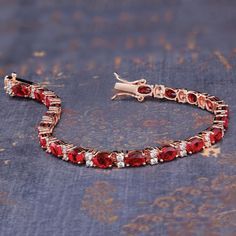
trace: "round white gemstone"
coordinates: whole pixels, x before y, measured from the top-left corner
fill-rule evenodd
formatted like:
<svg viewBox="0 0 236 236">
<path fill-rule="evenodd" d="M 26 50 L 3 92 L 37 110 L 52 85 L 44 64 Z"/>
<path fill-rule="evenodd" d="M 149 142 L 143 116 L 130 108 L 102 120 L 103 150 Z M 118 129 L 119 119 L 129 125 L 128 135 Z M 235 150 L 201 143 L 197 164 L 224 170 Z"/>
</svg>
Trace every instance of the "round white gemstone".
<svg viewBox="0 0 236 236">
<path fill-rule="evenodd" d="M 118 162 L 117 165 L 118 168 L 121 168 L 125 167 L 125 166 L 124 162 Z"/>
<path fill-rule="evenodd" d="M 62 160 L 67 161 L 70 159 L 67 157 L 67 149 L 65 145 L 62 146 L 62 151 L 63 155 Z"/>
<path fill-rule="evenodd" d="M 92 167 L 93 166 L 93 162 L 91 160 L 87 160 L 86 163 L 87 168 L 88 167 Z"/>
<path fill-rule="evenodd" d="M 34 86 L 31 86 L 31 92 L 30 96 L 33 100 L 35 98 L 34 94 L 35 88 Z"/>
<path fill-rule="evenodd" d="M 85 155 L 85 160 L 87 161 L 91 161 L 91 160 L 93 156 L 91 152 L 86 152 Z"/>
<path fill-rule="evenodd" d="M 181 158 L 182 157 L 187 156 L 186 146 L 186 142 L 185 141 L 181 141 L 183 142 L 180 142 L 179 146 L 180 152 L 179 154 Z"/>
<path fill-rule="evenodd" d="M 67 161 L 70 159 L 66 156 L 63 156 L 62 160 Z"/>
<path fill-rule="evenodd" d="M 116 158 L 118 162 L 122 162 L 124 159 L 124 153 L 118 153 L 116 156 Z"/>
<path fill-rule="evenodd" d="M 210 147 L 211 145 L 210 136 L 210 132 L 206 132 L 208 133 L 205 133 L 204 138 L 204 144 L 206 147 Z"/>
<path fill-rule="evenodd" d="M 181 150 L 185 150 L 186 148 L 186 142 L 182 141 L 179 146 L 179 147 Z"/>
<path fill-rule="evenodd" d="M 152 149 L 150 152 L 151 159 L 152 158 L 156 158 L 157 156 L 157 150 L 156 149 Z"/>
<path fill-rule="evenodd" d="M 206 137 L 205 135 L 205 139 L 208 143 L 210 140 L 210 138 L 208 134 Z"/>
<path fill-rule="evenodd" d="M 187 156 L 187 151 L 185 150 L 181 151 L 180 152 L 180 156 L 182 157 Z"/>
<path fill-rule="evenodd" d="M 153 158 L 150 160 L 150 164 L 153 165 L 157 164 L 158 163 L 158 159 L 157 158 Z"/>
</svg>

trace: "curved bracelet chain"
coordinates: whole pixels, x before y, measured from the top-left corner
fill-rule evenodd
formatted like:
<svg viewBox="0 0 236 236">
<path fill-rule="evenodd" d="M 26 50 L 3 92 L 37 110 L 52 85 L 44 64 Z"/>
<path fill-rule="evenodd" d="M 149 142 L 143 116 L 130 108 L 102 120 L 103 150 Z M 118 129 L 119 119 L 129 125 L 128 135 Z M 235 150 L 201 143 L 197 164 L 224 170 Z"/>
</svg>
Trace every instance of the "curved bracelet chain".
<svg viewBox="0 0 236 236">
<path fill-rule="evenodd" d="M 65 161 L 71 162 L 75 164 L 82 165 L 86 164 L 87 167 L 107 168 L 116 167 L 120 168 L 125 167 L 136 167 L 143 166 L 148 164 L 153 165 L 160 163 L 169 161 L 202 151 L 203 149 L 211 146 L 223 138 L 225 131 L 228 127 L 229 113 L 228 106 L 221 100 L 214 96 L 204 93 L 193 91 L 189 91 L 185 89 L 177 89 L 166 87 L 163 85 L 148 85 L 144 79 L 131 82 L 122 79 L 115 73 L 116 78 L 120 81 L 115 84 L 115 89 L 120 91 L 112 99 L 121 96 L 131 96 L 137 98 L 138 101 L 143 101 L 145 97 L 151 97 L 176 101 L 179 103 L 186 103 L 197 106 L 214 114 L 214 121 L 212 126 L 192 137 L 179 141 L 175 141 L 160 147 L 150 147 L 143 150 L 124 151 L 98 151 L 93 149 L 85 148 L 73 145 L 58 139 L 52 135 L 55 127 L 60 119 L 61 113 L 61 99 L 53 92 L 35 83 L 18 78 L 16 74 L 12 73 L 11 75 L 6 76 L 4 82 L 6 93 L 12 96 L 30 98 L 44 104 L 48 109 L 38 127 L 38 135 L 40 144 L 43 149 L 57 157 Z"/>
</svg>

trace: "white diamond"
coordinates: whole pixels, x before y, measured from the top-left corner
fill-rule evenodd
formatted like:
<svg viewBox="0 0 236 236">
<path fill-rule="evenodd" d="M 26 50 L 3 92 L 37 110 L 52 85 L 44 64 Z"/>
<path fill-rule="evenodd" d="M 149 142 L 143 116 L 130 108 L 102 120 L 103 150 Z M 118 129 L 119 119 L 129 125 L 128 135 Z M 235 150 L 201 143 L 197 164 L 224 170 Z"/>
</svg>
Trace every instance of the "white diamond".
<svg viewBox="0 0 236 236">
<path fill-rule="evenodd" d="M 210 147 L 211 146 L 210 133 L 211 132 L 207 132 L 206 134 L 205 132 L 204 139 L 204 143 L 205 147 Z"/>
<path fill-rule="evenodd" d="M 118 153 L 116 157 L 116 158 L 118 162 L 122 162 L 124 159 L 124 153 Z"/>
<path fill-rule="evenodd" d="M 181 150 L 185 150 L 186 148 L 186 142 L 182 141 L 179 145 L 179 147 Z"/>
<path fill-rule="evenodd" d="M 91 152 L 86 152 L 85 155 L 85 160 L 87 161 L 91 161 L 91 160 L 93 156 Z"/>
<path fill-rule="evenodd" d="M 182 157 L 187 156 L 187 154 L 186 150 L 182 150 L 181 152 L 180 150 L 180 156 Z"/>
<path fill-rule="evenodd" d="M 125 167 L 125 166 L 124 162 L 118 162 L 117 165 L 118 168 L 121 168 Z"/>
<path fill-rule="evenodd" d="M 46 142 L 46 152 L 50 153 L 50 150 L 49 141 L 48 137 L 45 138 Z"/>
<path fill-rule="evenodd" d="M 63 156 L 62 160 L 67 161 L 70 159 L 66 156 Z"/>
<path fill-rule="evenodd" d="M 208 143 L 210 140 L 210 138 L 208 134 L 206 137 L 205 135 L 205 139 Z"/>
<path fill-rule="evenodd" d="M 62 160 L 68 161 L 69 160 L 67 156 L 67 150 L 66 146 L 63 145 L 62 148 L 63 157 Z"/>
<path fill-rule="evenodd" d="M 150 164 L 153 165 L 157 164 L 158 163 L 158 159 L 157 158 L 153 158 L 150 160 Z"/>
<path fill-rule="evenodd" d="M 35 99 L 34 92 L 35 91 L 35 87 L 33 86 L 31 86 L 31 92 L 30 97 L 33 99 Z"/>
<path fill-rule="evenodd" d="M 92 167 L 93 166 L 93 162 L 91 160 L 87 160 L 86 163 L 87 168 L 88 167 Z"/>
<path fill-rule="evenodd" d="M 207 141 L 210 140 L 210 132 L 205 133 L 205 136 L 204 137 Z"/>
<path fill-rule="evenodd" d="M 157 150 L 156 149 L 152 149 L 150 152 L 151 159 L 152 158 L 156 158 L 157 154 Z"/>
</svg>

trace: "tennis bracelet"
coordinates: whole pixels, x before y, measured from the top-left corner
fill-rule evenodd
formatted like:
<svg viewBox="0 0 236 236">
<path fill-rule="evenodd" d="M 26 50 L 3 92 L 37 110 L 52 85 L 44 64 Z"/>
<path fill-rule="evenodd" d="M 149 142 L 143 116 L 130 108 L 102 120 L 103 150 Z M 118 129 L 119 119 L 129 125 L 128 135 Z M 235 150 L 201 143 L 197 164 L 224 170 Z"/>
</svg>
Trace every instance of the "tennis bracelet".
<svg viewBox="0 0 236 236">
<path fill-rule="evenodd" d="M 228 105 L 222 100 L 208 94 L 195 91 L 190 91 L 181 88 L 179 89 L 167 87 L 163 85 L 148 85 L 144 79 L 137 80 L 132 82 L 120 78 L 118 74 L 113 73 L 118 81 L 115 85 L 117 92 L 112 99 L 122 96 L 131 96 L 135 98 L 139 101 L 143 101 L 146 97 L 150 97 L 160 99 L 165 99 L 197 106 L 214 114 L 214 119 L 213 123 L 210 127 L 194 136 L 188 138 L 184 140 L 179 140 L 171 142 L 169 144 L 158 147 L 148 147 L 142 150 L 116 151 L 100 151 L 93 149 L 74 145 L 58 139 L 53 135 L 53 131 L 60 119 L 62 111 L 61 104 L 61 99 L 52 91 L 36 83 L 18 78 L 15 72 L 10 75 L 7 75 L 4 80 L 4 88 L 9 95 L 19 97 L 30 98 L 44 104 L 48 109 L 38 126 L 38 135 L 40 146 L 47 152 L 63 160 L 79 165 L 86 165 L 87 167 L 106 168 L 119 167 L 117 168 L 130 167 L 138 167 L 148 165 L 153 165 L 170 161 L 190 155 L 201 151 L 205 148 L 208 148 L 222 139 L 229 123 L 229 112 Z"/>
</svg>

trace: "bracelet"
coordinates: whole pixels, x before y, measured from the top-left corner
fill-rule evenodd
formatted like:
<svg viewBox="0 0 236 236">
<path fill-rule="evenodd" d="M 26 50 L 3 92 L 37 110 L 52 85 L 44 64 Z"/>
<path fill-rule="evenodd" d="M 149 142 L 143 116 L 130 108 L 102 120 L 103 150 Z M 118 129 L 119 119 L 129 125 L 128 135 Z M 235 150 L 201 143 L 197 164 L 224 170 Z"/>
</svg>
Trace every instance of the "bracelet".
<svg viewBox="0 0 236 236">
<path fill-rule="evenodd" d="M 120 78 L 118 74 L 114 73 L 115 77 L 119 82 L 116 83 L 114 88 L 119 91 L 111 98 L 114 99 L 121 96 L 131 96 L 135 98 L 139 101 L 143 101 L 145 97 L 150 97 L 175 101 L 179 103 L 186 103 L 197 106 L 214 114 L 214 121 L 212 126 L 192 137 L 182 140 L 175 141 L 160 147 L 148 147 L 142 150 L 116 151 L 98 151 L 90 148 L 86 148 L 74 145 L 58 139 L 52 135 L 54 129 L 60 119 L 62 110 L 61 105 L 61 99 L 52 91 L 38 84 L 22 79 L 18 78 L 16 74 L 12 73 L 11 75 L 7 75 L 4 80 L 4 88 L 7 94 L 11 96 L 30 98 L 44 104 L 48 109 L 38 126 L 38 136 L 41 147 L 47 152 L 65 161 L 80 165 L 85 165 L 88 167 L 107 168 L 116 167 L 120 168 L 127 167 L 140 167 L 148 164 L 153 165 L 169 161 L 202 151 L 203 149 L 211 146 L 222 139 L 228 126 L 229 118 L 229 110 L 224 101 L 208 94 L 195 91 L 189 91 L 186 89 L 179 89 L 167 87 L 163 85 L 148 85 L 144 79 L 134 81 L 130 82 Z"/>
</svg>

